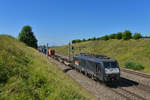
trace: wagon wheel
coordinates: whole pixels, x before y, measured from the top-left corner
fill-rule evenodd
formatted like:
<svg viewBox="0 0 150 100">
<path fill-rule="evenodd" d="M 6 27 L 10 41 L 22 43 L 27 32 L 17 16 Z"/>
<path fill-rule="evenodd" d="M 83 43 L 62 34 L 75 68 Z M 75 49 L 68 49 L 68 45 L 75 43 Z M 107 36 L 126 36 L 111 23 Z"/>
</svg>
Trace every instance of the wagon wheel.
<svg viewBox="0 0 150 100">
<path fill-rule="evenodd" d="M 94 79 L 94 75 L 92 75 L 91 78 Z"/>
</svg>

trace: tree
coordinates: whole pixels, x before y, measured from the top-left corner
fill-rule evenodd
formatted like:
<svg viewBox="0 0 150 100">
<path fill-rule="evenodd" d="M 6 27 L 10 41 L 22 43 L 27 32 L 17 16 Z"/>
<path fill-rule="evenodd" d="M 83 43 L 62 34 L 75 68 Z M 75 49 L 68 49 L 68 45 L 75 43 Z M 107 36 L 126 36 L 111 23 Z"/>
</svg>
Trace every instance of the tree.
<svg viewBox="0 0 150 100">
<path fill-rule="evenodd" d="M 84 37 L 82 41 L 85 42 L 86 40 Z"/>
<path fill-rule="evenodd" d="M 31 47 L 36 48 L 37 48 L 37 41 L 36 37 L 35 37 L 33 32 L 32 31 L 32 27 L 28 25 L 26 26 L 24 26 L 19 34 L 18 39 L 26 44 Z"/>
<path fill-rule="evenodd" d="M 104 36 L 100 39 L 105 40 L 109 40 L 109 36 L 107 35 Z"/>
<path fill-rule="evenodd" d="M 94 37 L 90 39 L 94 41 L 95 39 L 96 41 L 96 37 Z"/>
<path fill-rule="evenodd" d="M 76 43 L 76 40 L 72 40 L 72 44 Z"/>
<path fill-rule="evenodd" d="M 128 30 L 126 30 L 126 32 L 125 30 L 122 36 L 122 37 L 124 40 L 128 40 L 132 38 L 132 33 Z"/>
<path fill-rule="evenodd" d="M 122 32 L 118 32 L 116 35 L 116 39 L 118 39 L 118 40 L 122 39 Z"/>
<path fill-rule="evenodd" d="M 116 38 L 116 34 L 111 34 L 109 37 L 109 39 L 115 39 Z"/>
<path fill-rule="evenodd" d="M 79 39 L 78 39 L 74 40 L 72 40 L 72 43 L 79 43 L 83 41 Z"/>
<path fill-rule="evenodd" d="M 135 40 L 142 38 L 142 37 L 141 33 L 136 33 L 133 35 L 133 39 L 137 39 Z"/>
<path fill-rule="evenodd" d="M 91 41 L 91 38 L 89 38 L 88 41 Z"/>
</svg>

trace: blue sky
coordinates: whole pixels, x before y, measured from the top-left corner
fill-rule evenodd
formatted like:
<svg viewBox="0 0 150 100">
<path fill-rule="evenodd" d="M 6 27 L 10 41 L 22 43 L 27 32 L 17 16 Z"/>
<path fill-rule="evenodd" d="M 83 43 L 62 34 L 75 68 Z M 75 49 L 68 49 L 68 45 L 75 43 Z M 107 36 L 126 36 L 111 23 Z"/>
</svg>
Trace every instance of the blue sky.
<svg viewBox="0 0 150 100">
<path fill-rule="evenodd" d="M 140 32 L 144 35 L 150 35 L 150 0 L 0 0 L 0 34 L 9 34 L 15 37 L 17 37 L 21 29 L 24 25 L 32 25 L 33 31 L 37 38 L 39 44 L 44 44 L 49 43 L 49 45 L 63 45 L 69 42 L 69 40 L 76 39 L 80 39 L 92 37 L 97 37 L 117 32 L 123 31 L 127 29 L 131 30 L 133 32 Z"/>
</svg>

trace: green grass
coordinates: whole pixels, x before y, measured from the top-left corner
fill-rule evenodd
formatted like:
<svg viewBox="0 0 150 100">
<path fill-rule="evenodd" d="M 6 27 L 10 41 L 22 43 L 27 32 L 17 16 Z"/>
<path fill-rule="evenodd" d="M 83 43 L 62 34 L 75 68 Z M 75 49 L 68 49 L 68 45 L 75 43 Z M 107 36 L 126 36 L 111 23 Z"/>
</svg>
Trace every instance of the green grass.
<svg viewBox="0 0 150 100">
<path fill-rule="evenodd" d="M 80 52 L 89 53 L 100 54 L 108 56 L 114 59 L 118 60 L 119 63 L 122 68 L 125 64 L 125 62 L 132 61 L 138 64 L 140 64 L 144 66 L 145 67 L 144 70 L 140 70 L 143 72 L 150 73 L 150 40 L 148 39 L 141 39 L 139 40 L 127 40 L 129 41 L 121 40 L 112 40 L 104 41 L 100 40 L 84 42 L 75 44 L 73 44 L 75 48 L 75 54 L 79 54 Z M 56 53 L 58 53 L 64 55 L 68 55 L 68 51 L 67 51 L 68 46 L 66 45 L 64 46 L 56 47 Z"/>
<path fill-rule="evenodd" d="M 79 86 L 65 74 L 61 71 L 57 69 L 54 65 L 50 63 L 46 57 L 34 49 L 27 46 L 20 42 L 16 39 L 10 36 L 4 35 L 0 35 L 0 100 L 94 100 L 95 98 L 88 93 Z"/>
</svg>

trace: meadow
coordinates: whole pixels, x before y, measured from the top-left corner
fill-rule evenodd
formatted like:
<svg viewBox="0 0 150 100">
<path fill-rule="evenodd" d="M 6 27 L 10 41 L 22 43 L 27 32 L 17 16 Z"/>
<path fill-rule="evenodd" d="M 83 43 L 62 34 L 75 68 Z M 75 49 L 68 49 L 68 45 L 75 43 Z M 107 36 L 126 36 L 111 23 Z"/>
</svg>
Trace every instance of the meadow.
<svg viewBox="0 0 150 100">
<path fill-rule="evenodd" d="M 63 72 L 56 68 L 56 66 L 49 62 L 49 60 L 44 55 L 40 53 L 36 50 L 32 48 L 27 46 L 16 39 L 10 36 L 6 35 L 0 35 L 0 100 L 93 100 L 95 99 L 92 95 L 88 93 L 72 80 L 65 74 Z"/>
<path fill-rule="evenodd" d="M 127 40 L 121 40 L 111 39 L 106 41 L 104 40 L 100 40 L 90 41 L 78 43 L 72 44 L 73 47 L 74 45 L 75 50 L 74 54 L 85 53 L 99 54 L 108 56 L 109 57 L 118 60 L 120 67 L 124 67 L 127 62 L 133 62 L 140 65 L 144 66 L 144 69 L 139 71 L 150 73 L 150 39 L 145 39 L 133 40 L 135 39 Z M 63 46 L 55 47 L 56 53 L 63 55 L 68 56 L 68 45 Z M 73 53 L 70 54 L 73 55 Z"/>
</svg>

